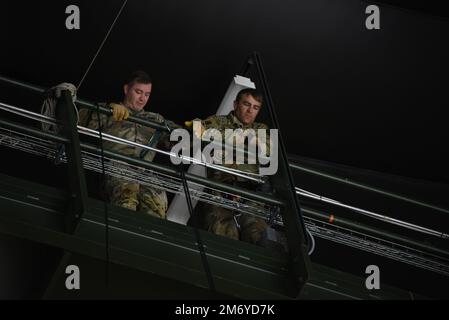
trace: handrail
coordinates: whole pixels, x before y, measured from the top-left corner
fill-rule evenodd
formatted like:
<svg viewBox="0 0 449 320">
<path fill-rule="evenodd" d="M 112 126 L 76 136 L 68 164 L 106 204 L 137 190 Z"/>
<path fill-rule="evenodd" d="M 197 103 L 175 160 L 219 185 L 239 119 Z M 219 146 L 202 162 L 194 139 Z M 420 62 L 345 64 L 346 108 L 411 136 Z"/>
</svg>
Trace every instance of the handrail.
<svg viewBox="0 0 449 320">
<path fill-rule="evenodd" d="M 39 86 L 32 84 L 20 81 L 8 77 L 0 76 L 0 80 L 7 83 L 26 89 L 39 93 L 43 94 L 47 92 L 47 90 Z M 164 131 L 170 131 L 171 129 L 165 125 L 158 122 L 153 121 L 145 119 L 143 119 L 130 115 L 127 120 L 140 124 Z M 77 98 L 75 102 L 93 111 L 97 111 L 97 106 L 95 103 L 85 100 Z M 112 111 L 110 109 L 100 106 L 99 109 L 100 113 L 108 115 L 112 115 Z"/>
<path fill-rule="evenodd" d="M 290 168 L 296 171 L 301 171 L 310 174 L 318 176 L 341 183 L 349 185 L 353 187 L 380 194 L 392 198 L 437 211 L 445 213 L 449 213 L 449 209 L 405 196 L 365 184 L 350 180 L 347 178 L 343 178 L 339 176 L 305 166 L 300 164 L 294 163 L 290 161 L 288 164 Z M 47 90 L 39 86 L 0 75 L 0 81 L 1 81 L 39 93 L 45 93 Z M 149 120 L 145 120 L 131 115 L 128 120 L 144 125 L 166 131 L 170 129 L 159 123 Z M 97 110 L 97 105 L 86 100 L 77 99 L 76 102 L 92 110 Z M 104 114 L 111 115 L 112 111 L 106 108 L 100 106 L 100 112 Z"/>
<path fill-rule="evenodd" d="M 187 180 L 196 183 L 203 184 L 204 186 L 216 189 L 220 191 L 231 193 L 253 200 L 276 206 L 286 206 L 283 201 L 268 194 L 262 193 L 255 191 L 250 191 L 243 188 L 218 182 L 213 180 L 186 172 L 185 175 Z M 108 150 L 104 150 L 104 155 L 116 160 L 124 161 L 130 164 L 142 167 L 146 169 L 153 170 L 159 173 L 166 174 L 180 179 L 180 174 L 178 170 L 169 167 L 165 165 L 130 157 Z M 0 119 L 0 125 L 7 128 L 59 143 L 71 143 L 68 139 L 46 132 L 9 121 Z M 99 148 L 85 143 L 80 143 L 82 149 L 99 155 L 101 153 Z"/>
<path fill-rule="evenodd" d="M 449 209 L 444 208 L 431 204 L 417 200 L 401 195 L 387 191 L 381 189 L 357 182 L 321 171 L 309 168 L 305 166 L 289 162 L 289 166 L 294 170 L 301 171 L 322 177 L 355 187 L 376 193 L 410 203 L 445 213 L 449 213 Z"/>
</svg>

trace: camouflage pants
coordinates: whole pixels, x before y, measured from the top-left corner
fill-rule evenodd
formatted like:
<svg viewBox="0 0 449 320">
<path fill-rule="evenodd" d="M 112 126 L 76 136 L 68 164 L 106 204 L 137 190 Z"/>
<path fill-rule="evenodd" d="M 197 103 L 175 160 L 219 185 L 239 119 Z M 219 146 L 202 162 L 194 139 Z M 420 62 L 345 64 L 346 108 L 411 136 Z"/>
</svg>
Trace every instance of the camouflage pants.
<svg viewBox="0 0 449 320">
<path fill-rule="evenodd" d="M 206 230 L 215 234 L 225 236 L 236 240 L 240 240 L 255 244 L 261 240 L 263 234 L 268 226 L 264 220 L 245 213 L 238 214 L 228 209 L 208 204 L 203 204 L 201 208 L 201 212 L 203 216 L 203 226 Z"/>
<path fill-rule="evenodd" d="M 152 216 L 164 219 L 166 218 L 166 213 L 168 205 L 167 195 L 165 191 L 149 187 L 133 182 L 113 177 L 108 177 L 106 184 L 107 192 L 111 203 L 131 210 L 144 212 Z"/>
</svg>

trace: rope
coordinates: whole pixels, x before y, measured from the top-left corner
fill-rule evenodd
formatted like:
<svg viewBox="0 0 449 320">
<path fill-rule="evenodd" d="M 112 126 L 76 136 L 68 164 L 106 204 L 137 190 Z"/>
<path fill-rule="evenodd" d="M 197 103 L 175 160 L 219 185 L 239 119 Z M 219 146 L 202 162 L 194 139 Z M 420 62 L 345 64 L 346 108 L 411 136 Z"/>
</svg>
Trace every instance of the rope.
<svg viewBox="0 0 449 320">
<path fill-rule="evenodd" d="M 110 33 L 115 25 L 116 22 L 121 14 L 122 11 L 127 3 L 128 0 L 125 0 L 122 5 L 119 11 L 109 29 L 106 35 L 100 45 L 96 53 L 90 63 L 86 71 L 80 81 L 77 87 L 78 91 L 87 75 L 91 68 L 97 57 L 104 45 Z"/>
<path fill-rule="evenodd" d="M 194 223 L 193 226 L 195 236 L 197 241 L 197 245 L 200 253 L 201 259 L 206 275 L 210 290 L 215 294 L 216 290 L 212 275 L 205 251 L 199 231 L 196 226 L 196 223 Z M 184 168 L 182 162 L 179 166 L 183 186 L 190 215 L 193 220 L 195 217 L 193 210 L 193 206 L 191 200 L 189 188 L 186 180 Z"/>
<path fill-rule="evenodd" d="M 96 59 L 103 47 L 110 34 L 126 4 L 128 0 L 124 0 L 124 1 L 121 7 L 103 40 L 80 81 L 77 87 L 78 91 L 94 63 Z M 106 273 L 106 287 L 108 287 L 109 277 L 109 225 L 108 212 L 106 200 L 104 200 L 105 224 L 105 235 Z M 103 136 L 101 128 L 101 120 L 99 111 L 99 107 L 97 104 L 97 116 L 99 124 L 99 136 L 101 153 L 102 173 L 103 183 L 104 185 L 105 177 L 104 153 L 103 146 Z M 79 115 L 78 120 L 79 122 Z"/>
</svg>

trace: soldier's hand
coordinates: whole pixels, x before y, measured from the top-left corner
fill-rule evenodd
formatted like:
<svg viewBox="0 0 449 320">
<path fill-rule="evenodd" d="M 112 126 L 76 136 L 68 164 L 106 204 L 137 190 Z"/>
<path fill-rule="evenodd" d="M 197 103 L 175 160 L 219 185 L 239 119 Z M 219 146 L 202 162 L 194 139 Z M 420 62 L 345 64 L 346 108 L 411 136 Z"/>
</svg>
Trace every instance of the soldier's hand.
<svg viewBox="0 0 449 320">
<path fill-rule="evenodd" d="M 113 116 L 114 120 L 119 121 L 126 120 L 129 116 L 129 112 L 127 108 L 122 105 L 114 103 L 112 103 L 109 105 L 113 112 Z"/>
</svg>

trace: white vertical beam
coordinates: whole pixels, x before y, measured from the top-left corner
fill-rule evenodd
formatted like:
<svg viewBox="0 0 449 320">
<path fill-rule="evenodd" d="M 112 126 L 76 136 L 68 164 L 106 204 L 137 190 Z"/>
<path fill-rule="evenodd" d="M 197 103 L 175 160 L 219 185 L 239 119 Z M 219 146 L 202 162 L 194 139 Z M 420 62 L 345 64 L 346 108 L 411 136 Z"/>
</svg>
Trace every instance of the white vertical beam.
<svg viewBox="0 0 449 320">
<path fill-rule="evenodd" d="M 220 105 L 217 110 L 216 115 L 226 115 L 233 110 L 233 103 L 239 91 L 246 88 L 255 88 L 255 84 L 248 78 L 236 75 L 230 84 L 227 91 L 224 96 Z M 186 225 L 190 215 L 184 194 L 181 195 L 175 195 L 167 211 L 167 220 Z M 205 167 L 197 165 L 190 165 L 188 172 L 197 175 L 205 177 L 206 175 L 206 171 Z M 202 187 L 194 187 L 189 184 L 189 188 L 202 191 Z M 192 205 L 194 209 L 198 201 L 196 199 L 192 199 Z"/>
</svg>

